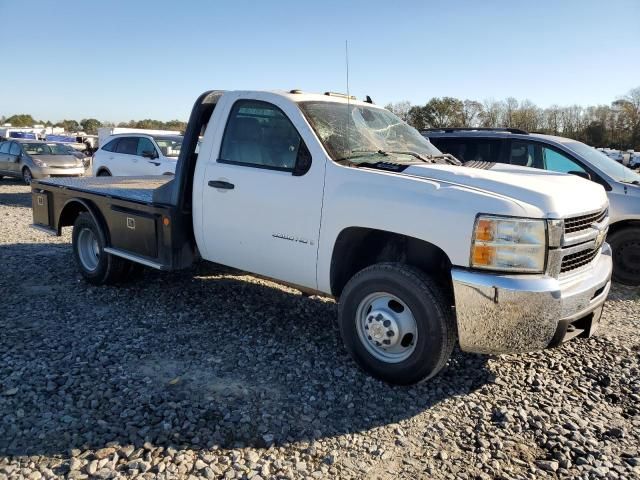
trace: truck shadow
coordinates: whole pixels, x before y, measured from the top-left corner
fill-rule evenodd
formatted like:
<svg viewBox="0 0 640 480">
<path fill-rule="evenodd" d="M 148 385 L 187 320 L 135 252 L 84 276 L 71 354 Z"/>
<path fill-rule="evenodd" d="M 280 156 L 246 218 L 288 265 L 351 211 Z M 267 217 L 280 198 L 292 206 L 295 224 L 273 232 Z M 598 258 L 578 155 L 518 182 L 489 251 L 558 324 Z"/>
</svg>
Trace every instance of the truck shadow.
<svg viewBox="0 0 640 480">
<path fill-rule="evenodd" d="M 69 245 L 37 244 L 0 245 L 0 279 L 10 287 L 2 303 L 12 305 L 0 319 L 0 455 L 67 455 L 71 448 L 97 449 L 110 445 L 127 445 L 202 449 L 217 446 L 221 448 L 266 447 L 369 430 L 418 415 L 447 398 L 464 395 L 494 381 L 483 357 L 456 352 L 444 372 L 427 383 L 410 387 L 394 387 L 370 378 L 356 367 L 343 347 L 336 330 L 336 304 L 329 299 L 302 295 L 298 291 L 229 270 L 202 263 L 187 271 L 170 274 L 147 272 L 138 280 L 116 287 L 91 287 L 75 271 Z"/>
<path fill-rule="evenodd" d="M 21 180 L 15 179 L 4 178 L 0 180 L 0 205 L 11 207 L 24 207 L 31 208 L 32 204 L 30 187 L 24 184 Z M 14 191 L 8 192 L 2 187 L 6 186 L 17 187 L 22 187 L 19 192 Z"/>
</svg>

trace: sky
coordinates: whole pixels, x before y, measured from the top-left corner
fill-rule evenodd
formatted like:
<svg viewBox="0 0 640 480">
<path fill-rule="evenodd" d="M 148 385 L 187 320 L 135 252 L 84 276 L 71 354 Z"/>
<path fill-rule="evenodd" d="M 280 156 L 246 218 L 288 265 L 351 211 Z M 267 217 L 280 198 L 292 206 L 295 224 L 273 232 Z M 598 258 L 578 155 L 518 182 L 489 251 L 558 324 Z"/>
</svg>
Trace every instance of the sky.
<svg viewBox="0 0 640 480">
<path fill-rule="evenodd" d="M 313 92 L 346 91 L 345 40 L 349 46 L 349 93 L 361 98 L 369 94 L 377 104 L 407 100 L 414 104 L 424 104 L 432 97 L 450 96 L 477 100 L 513 98 L 531 100 L 539 106 L 607 104 L 640 85 L 640 0 L 434 1 L 347 1 L 277 1 L 102 0 L 96 1 L 0 0 L 3 66 L 0 78 L 0 117 L 24 112 L 42 120 L 94 118 L 114 122 L 145 118 L 186 120 L 197 96 L 207 89 L 300 89 Z"/>
</svg>

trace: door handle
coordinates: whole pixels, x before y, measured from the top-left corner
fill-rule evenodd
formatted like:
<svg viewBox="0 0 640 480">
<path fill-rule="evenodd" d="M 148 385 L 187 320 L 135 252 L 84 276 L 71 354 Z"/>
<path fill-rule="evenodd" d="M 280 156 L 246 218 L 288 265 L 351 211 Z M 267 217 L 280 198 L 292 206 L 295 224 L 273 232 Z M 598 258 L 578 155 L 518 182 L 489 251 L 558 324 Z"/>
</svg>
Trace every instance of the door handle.
<svg viewBox="0 0 640 480">
<path fill-rule="evenodd" d="M 149 160 L 148 162 L 155 165 L 156 166 L 160 166 L 161 164 L 160 162 L 156 162 Z"/>
<path fill-rule="evenodd" d="M 213 181 L 214 180 L 207 182 L 210 187 L 221 189 L 230 189 L 228 190 L 234 189 L 235 185 L 231 183 L 224 181 L 219 181 L 221 180 Z"/>
</svg>

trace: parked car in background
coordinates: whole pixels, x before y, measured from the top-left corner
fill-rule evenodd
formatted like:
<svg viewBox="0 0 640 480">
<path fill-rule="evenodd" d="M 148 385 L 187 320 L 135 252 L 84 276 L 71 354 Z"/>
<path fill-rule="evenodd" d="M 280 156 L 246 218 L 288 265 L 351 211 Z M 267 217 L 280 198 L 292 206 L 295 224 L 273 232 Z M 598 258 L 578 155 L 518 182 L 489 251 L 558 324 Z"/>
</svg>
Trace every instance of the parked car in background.
<svg viewBox="0 0 640 480">
<path fill-rule="evenodd" d="M 164 135 L 134 134 L 129 133 L 110 136 L 101 147 L 97 150 L 93 157 L 92 164 L 92 171 L 95 176 L 134 176 L 157 175 L 171 175 L 175 173 L 176 165 L 182 143 L 183 137 L 178 135 Z"/>
<path fill-rule="evenodd" d="M 629 163 L 629 167 L 633 169 L 639 169 L 640 167 L 640 152 L 635 152 L 630 158 Z"/>
<path fill-rule="evenodd" d="M 607 240 L 613 249 L 614 271 L 614 280 L 629 285 L 640 285 L 640 174 L 622 165 L 600 151 L 585 144 L 568 138 L 539 134 L 532 134 L 516 129 L 473 129 L 447 128 L 443 129 L 429 129 L 421 132 L 441 151 L 451 154 L 463 162 L 475 161 L 507 163 L 572 174 L 589 179 L 603 186 L 607 192 L 610 204 L 610 225 Z"/>
<path fill-rule="evenodd" d="M 619 163 L 624 163 L 624 156 L 622 152 L 618 150 L 612 150 L 608 149 L 610 150 L 603 151 L 604 154 L 615 161 Z"/>
<path fill-rule="evenodd" d="M 16 139 L 0 143 L 0 178 L 4 176 L 22 178 L 27 185 L 31 184 L 32 179 L 37 178 L 68 176 L 83 176 L 85 171 L 83 161 L 70 152 L 66 146 L 51 142 L 32 140 Z"/>
<path fill-rule="evenodd" d="M 108 142 L 110 137 L 120 134 L 142 134 L 164 136 L 182 135 L 182 132 L 175 130 L 166 130 L 146 129 L 123 127 L 98 127 L 97 143 L 94 146 L 94 150 L 103 146 Z"/>
</svg>

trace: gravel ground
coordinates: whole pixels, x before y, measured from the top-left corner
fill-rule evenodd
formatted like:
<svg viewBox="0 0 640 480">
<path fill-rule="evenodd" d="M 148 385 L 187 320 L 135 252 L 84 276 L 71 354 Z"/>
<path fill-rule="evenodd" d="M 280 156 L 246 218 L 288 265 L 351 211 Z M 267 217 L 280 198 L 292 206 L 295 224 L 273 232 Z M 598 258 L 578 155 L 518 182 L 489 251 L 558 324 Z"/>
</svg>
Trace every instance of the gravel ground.
<svg viewBox="0 0 640 480">
<path fill-rule="evenodd" d="M 336 303 L 249 276 L 203 264 L 175 275 L 147 271 L 140 280 L 118 287 L 92 287 L 82 281 L 72 262 L 69 231 L 57 239 L 28 228 L 31 217 L 28 188 L 7 179 L 0 182 L 0 380 L 0 478 L 177 478 L 471 478 L 640 478 L 640 292 L 614 285 L 598 337 L 574 341 L 554 350 L 522 355 L 487 357 L 456 352 L 444 372 L 426 384 L 409 388 L 390 387 L 362 374 L 348 357 L 336 334 Z"/>
</svg>

